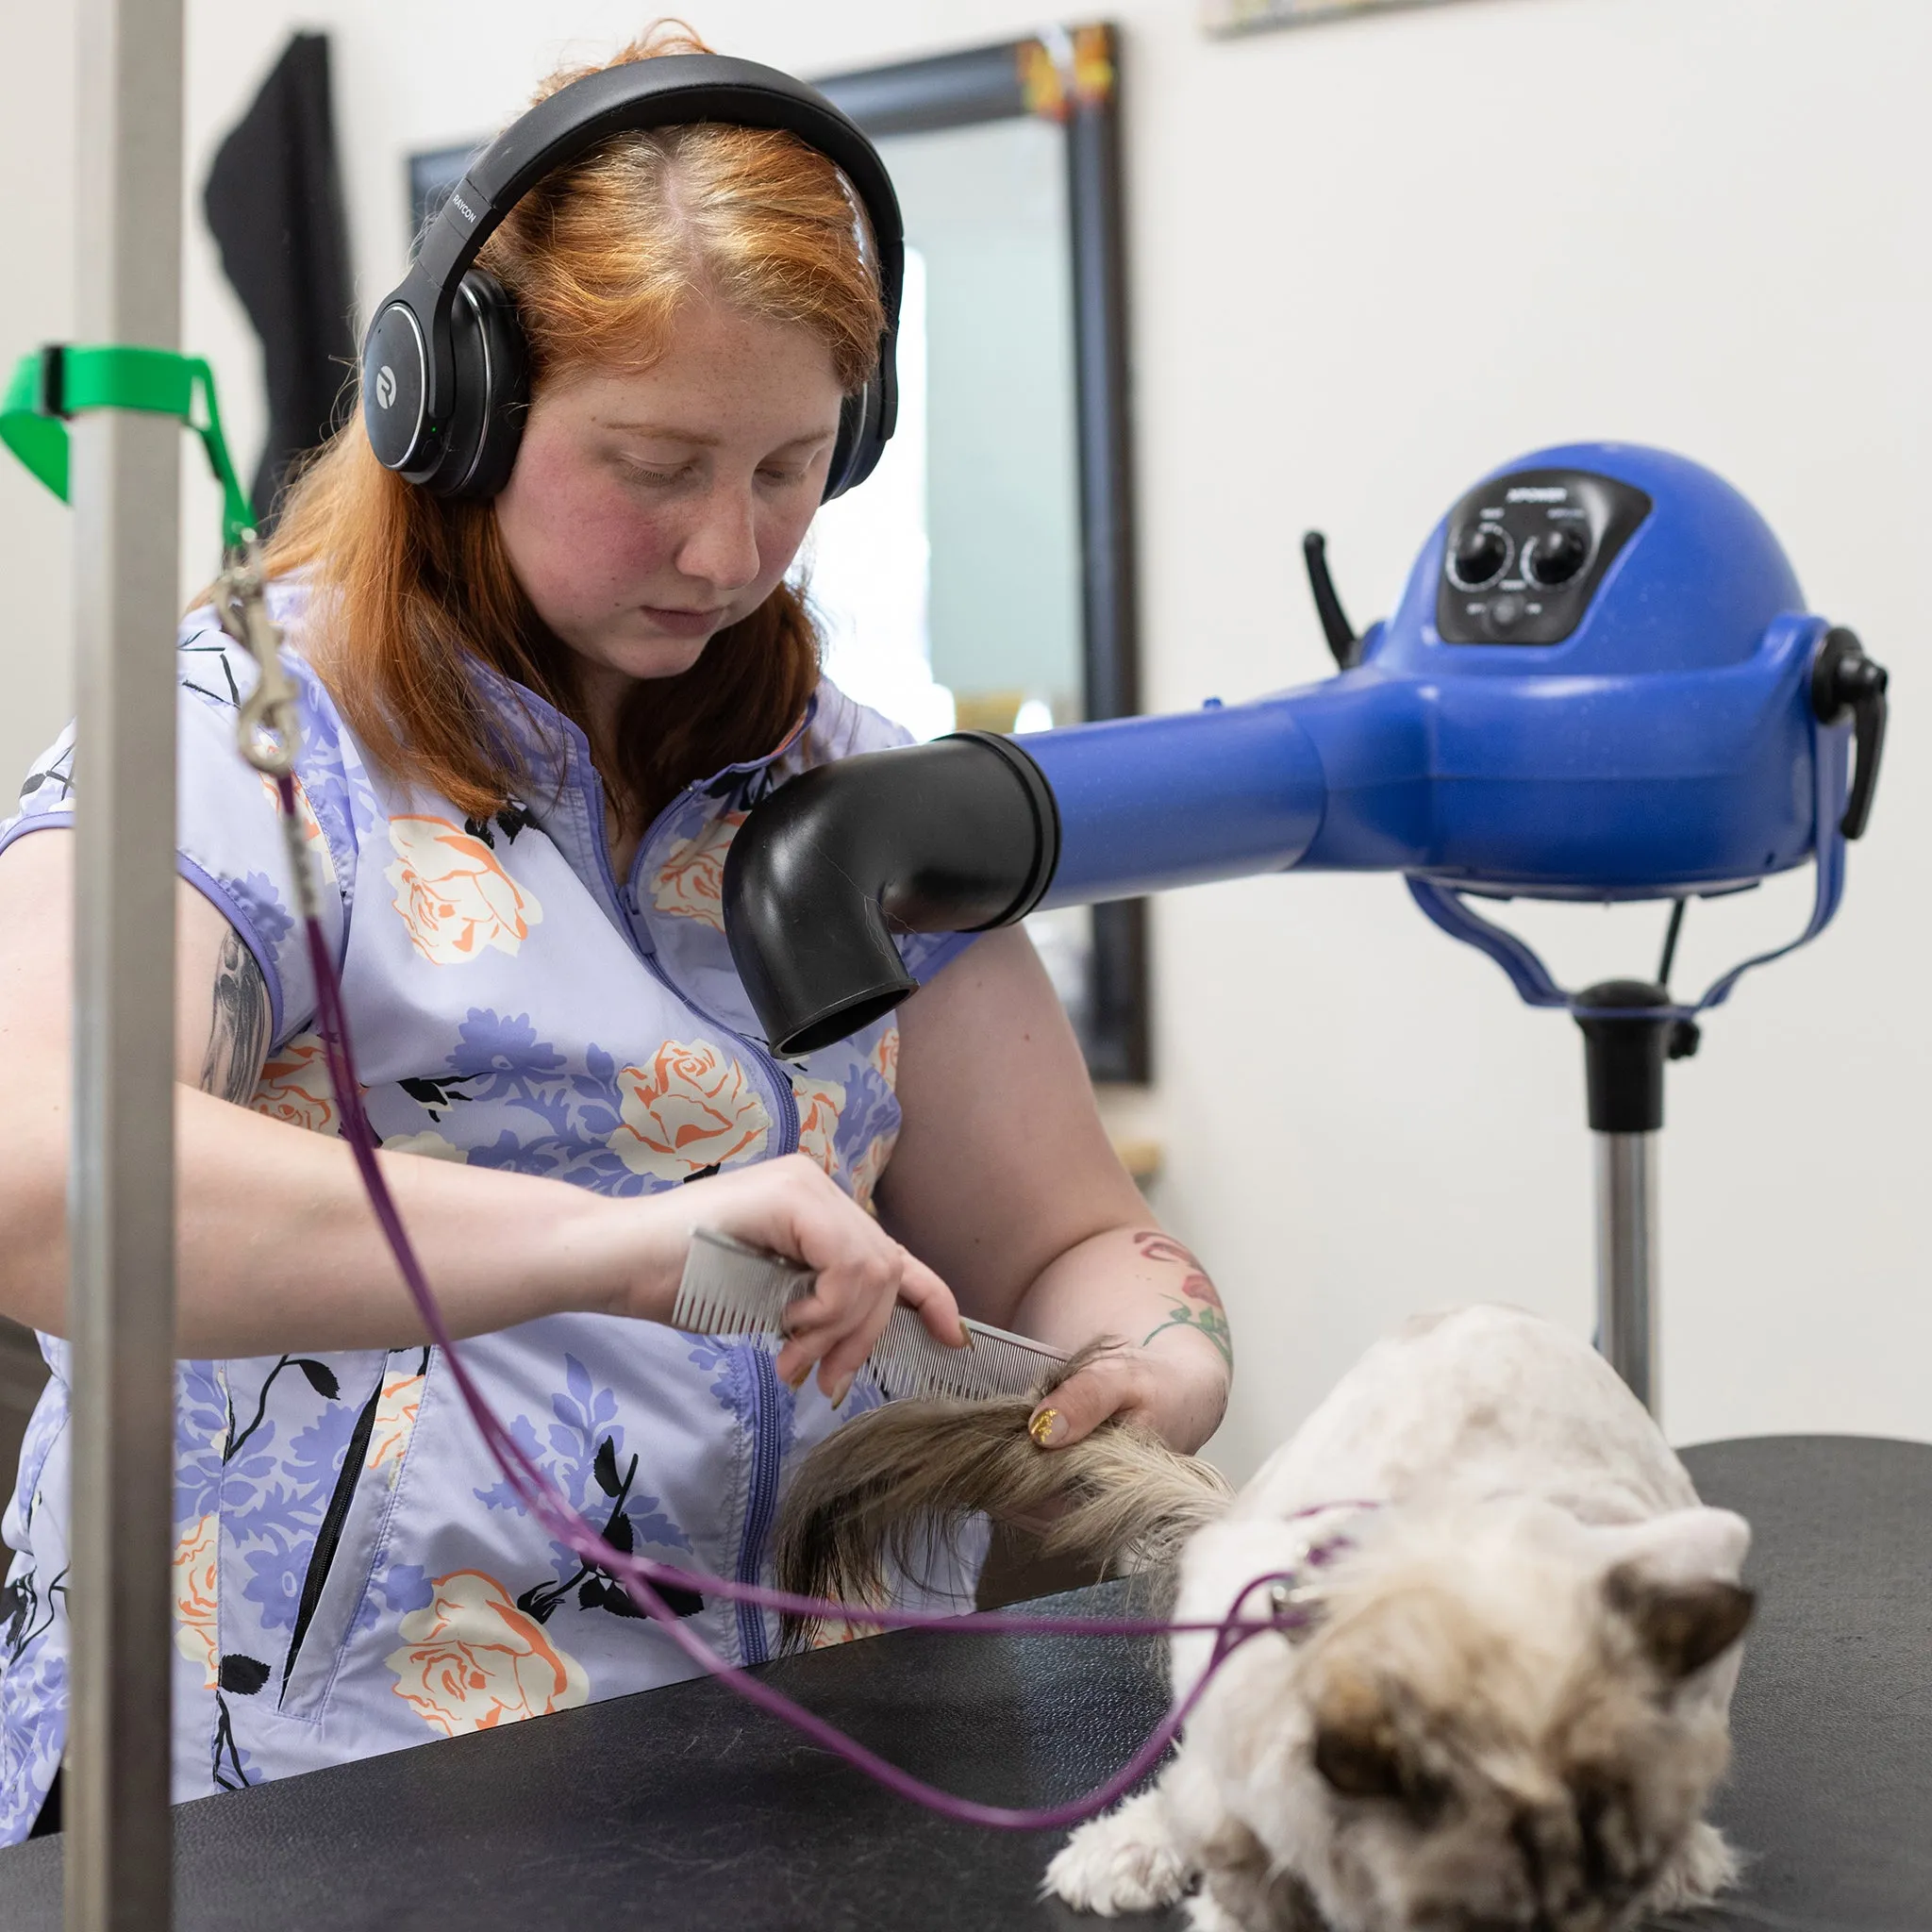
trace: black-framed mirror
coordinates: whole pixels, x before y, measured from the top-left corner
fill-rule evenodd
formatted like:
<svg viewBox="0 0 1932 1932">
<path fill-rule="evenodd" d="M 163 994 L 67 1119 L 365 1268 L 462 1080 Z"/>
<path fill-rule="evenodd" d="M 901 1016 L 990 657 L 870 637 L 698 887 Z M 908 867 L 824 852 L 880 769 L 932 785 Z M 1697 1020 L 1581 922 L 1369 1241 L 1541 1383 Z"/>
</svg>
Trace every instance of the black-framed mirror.
<svg viewBox="0 0 1932 1932">
<path fill-rule="evenodd" d="M 802 562 L 826 637 L 826 673 L 850 693 L 929 738 L 958 727 L 1021 730 L 1128 714 L 1138 708 L 1138 651 L 1129 434 L 1117 36 L 1099 23 L 816 80 L 875 140 L 894 177 L 906 221 L 908 279 L 899 341 L 900 427 L 867 486 L 820 512 Z M 1129 902 L 1038 915 L 1027 923 L 1099 1081 L 1141 1082 L 1150 1077 L 1145 903 Z M 473 144 L 411 157 L 408 181 L 417 232 L 460 176 Z"/>
<path fill-rule="evenodd" d="M 906 536 L 929 547 L 923 646 L 933 682 L 954 698 L 945 724 L 1004 730 L 1125 715 L 1138 708 L 1138 651 L 1129 439 L 1118 42 L 1112 27 L 1096 23 L 905 63 L 819 78 L 818 85 L 875 139 L 899 189 L 919 315 L 902 335 L 902 370 L 915 362 L 895 452 L 902 466 L 822 515 L 814 586 L 834 634 L 828 667 L 839 677 L 837 529 L 841 518 L 898 516 Z M 1029 925 L 1077 1028 L 1095 1079 L 1141 1082 L 1149 1076 L 1145 906 L 1132 902 L 1036 916 Z M 904 512 L 923 490 L 923 530 Z"/>
</svg>

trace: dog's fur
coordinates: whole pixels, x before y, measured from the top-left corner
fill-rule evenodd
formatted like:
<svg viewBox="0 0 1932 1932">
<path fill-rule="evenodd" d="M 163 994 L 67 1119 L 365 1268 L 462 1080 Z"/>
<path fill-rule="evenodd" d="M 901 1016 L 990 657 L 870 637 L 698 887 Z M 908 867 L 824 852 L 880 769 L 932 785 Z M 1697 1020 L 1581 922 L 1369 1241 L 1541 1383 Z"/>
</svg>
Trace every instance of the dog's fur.
<svg viewBox="0 0 1932 1932">
<path fill-rule="evenodd" d="M 1734 1857 L 1702 1812 L 1728 1757 L 1728 1703 L 1752 1597 L 1737 1584 L 1749 1529 L 1735 1514 L 1705 1507 L 1650 1418 L 1593 1351 L 1518 1310 L 1486 1307 L 1418 1318 L 1375 1347 L 1237 1497 L 1207 1468 L 1130 1427 L 1107 1428 L 1072 1449 L 1041 1453 L 1023 1434 L 1030 1404 L 892 1405 L 838 1433 L 809 1461 L 781 1521 L 780 1582 L 814 1593 L 872 1595 L 923 1537 L 973 1510 L 1051 1523 L 1054 1545 L 1141 1563 L 1184 1541 L 1175 1610 L 1184 1621 L 1223 1618 L 1256 1576 L 1289 1570 L 1315 1588 L 1316 1620 L 1306 1635 L 1250 1640 L 1215 1676 L 1159 1784 L 1078 1831 L 1048 1867 L 1047 1887 L 1072 1905 L 1105 1914 L 1160 1907 L 1190 1891 L 1196 1932 L 1614 1932 L 1642 1913 L 1705 1903 L 1734 1875 Z M 1174 1639 L 1173 1683 L 1184 1693 L 1205 1669 L 1211 1639 Z M 1318 1568 L 1306 1553 L 1339 1536 L 1347 1543 Z"/>
<path fill-rule="evenodd" d="M 917 1576 L 937 1536 L 946 1536 L 972 1515 L 987 1514 L 1035 1532 L 1042 1557 L 1074 1555 L 1133 1572 L 1172 1566 L 1191 1533 L 1226 1513 L 1233 1491 L 1212 1464 L 1173 1451 L 1149 1430 L 1132 1425 L 1105 1428 L 1068 1455 L 1041 1453 L 1025 1427 L 1038 1400 L 1107 1348 L 1100 1343 L 1078 1352 L 1028 1396 L 891 1403 L 838 1431 L 807 1458 L 787 1491 L 774 1539 L 774 1565 L 783 1588 L 815 1597 L 873 1606 L 889 1601 L 891 1575 Z M 788 1648 L 825 1635 L 816 1621 L 787 1616 L 780 1621 Z"/>
</svg>

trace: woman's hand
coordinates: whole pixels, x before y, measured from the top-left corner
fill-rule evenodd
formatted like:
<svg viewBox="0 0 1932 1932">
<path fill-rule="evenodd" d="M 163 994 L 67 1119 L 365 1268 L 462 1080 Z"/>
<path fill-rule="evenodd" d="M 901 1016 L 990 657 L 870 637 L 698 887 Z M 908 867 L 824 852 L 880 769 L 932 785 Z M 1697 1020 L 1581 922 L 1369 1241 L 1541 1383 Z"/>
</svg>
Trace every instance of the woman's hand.
<svg viewBox="0 0 1932 1932">
<path fill-rule="evenodd" d="M 1041 1449 L 1055 1449 L 1078 1441 L 1111 1415 L 1133 1419 L 1157 1431 L 1171 1446 L 1191 1453 L 1214 1431 L 1224 1409 L 1232 1366 L 1232 1335 L 1219 1294 L 1192 1251 L 1157 1227 L 1117 1230 L 1083 1244 L 1041 1278 L 1029 1301 L 1054 1305 L 1058 1323 L 1066 1324 L 1078 1305 L 1105 1293 L 1115 1321 L 1150 1324 L 1137 1345 L 1121 1345 L 1100 1356 L 1039 1402 L 1028 1429 Z"/>
<path fill-rule="evenodd" d="M 637 1205 L 658 1224 L 656 1264 L 627 1283 L 621 1312 L 661 1321 L 669 1317 L 693 1228 L 703 1226 L 802 1263 L 819 1274 L 814 1290 L 788 1311 L 788 1338 L 777 1358 L 777 1373 L 794 1389 L 802 1386 L 816 1364 L 820 1388 L 835 1405 L 841 1403 L 897 1303 L 913 1307 L 930 1333 L 945 1345 L 963 1346 L 965 1337 L 952 1292 L 937 1274 L 893 1240 L 807 1158 L 794 1155 L 691 1183 Z"/>
<path fill-rule="evenodd" d="M 1041 1450 L 1054 1451 L 1077 1442 L 1112 1416 L 1141 1424 L 1177 1450 L 1191 1454 L 1214 1432 L 1225 1407 L 1229 1369 L 1216 1349 L 1200 1339 L 1168 1327 L 1147 1346 L 1124 1344 L 1101 1355 L 1039 1400 L 1029 1424 L 1029 1432 Z"/>
<path fill-rule="evenodd" d="M 876 1196 L 885 1221 L 942 1268 L 971 1314 L 1070 1353 L 1099 1336 L 1121 1342 L 1042 1400 L 1034 1414 L 1035 1439 L 1049 1450 L 1081 1440 L 1110 1414 L 1130 1415 L 1155 1428 L 1174 1448 L 1192 1452 L 1214 1430 L 1225 1403 L 1233 1346 L 1222 1303 L 1200 1261 L 1159 1227 L 1113 1151 L 1100 1122 L 1076 1039 L 1024 930 L 991 933 L 941 971 L 900 1009 L 899 1096 L 904 1126 Z"/>
</svg>

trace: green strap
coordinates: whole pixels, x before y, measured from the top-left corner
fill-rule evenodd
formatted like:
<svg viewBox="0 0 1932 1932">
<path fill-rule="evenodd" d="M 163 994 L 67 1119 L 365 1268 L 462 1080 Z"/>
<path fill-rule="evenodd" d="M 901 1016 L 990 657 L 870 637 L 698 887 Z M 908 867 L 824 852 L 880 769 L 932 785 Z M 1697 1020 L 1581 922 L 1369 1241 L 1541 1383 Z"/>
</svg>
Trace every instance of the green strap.
<svg viewBox="0 0 1932 1932">
<path fill-rule="evenodd" d="M 254 525 L 254 515 L 234 471 L 223 433 L 211 370 L 206 360 L 158 349 L 134 346 L 74 346 L 55 344 L 20 358 L 0 406 L 0 440 L 64 503 L 69 497 L 69 458 L 66 418 L 84 410 L 116 408 L 175 416 L 201 438 L 224 494 L 224 544 L 232 549 Z M 197 419 L 197 397 L 205 412 Z"/>
</svg>

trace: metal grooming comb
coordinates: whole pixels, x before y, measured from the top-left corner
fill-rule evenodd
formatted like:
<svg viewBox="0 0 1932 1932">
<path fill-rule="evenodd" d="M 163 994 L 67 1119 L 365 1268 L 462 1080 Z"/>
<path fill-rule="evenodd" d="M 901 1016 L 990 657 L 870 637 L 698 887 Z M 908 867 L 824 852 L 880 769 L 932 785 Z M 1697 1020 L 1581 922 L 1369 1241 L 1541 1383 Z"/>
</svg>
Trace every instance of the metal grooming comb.
<svg viewBox="0 0 1932 1932">
<path fill-rule="evenodd" d="M 963 1324 L 973 1345 L 956 1350 L 934 1340 L 911 1307 L 895 1307 L 860 1373 L 889 1397 L 952 1397 L 973 1399 L 1032 1393 L 1050 1372 L 1065 1363 L 1065 1356 L 1025 1338 L 967 1318 Z M 817 1276 L 812 1271 L 714 1231 L 700 1228 L 693 1233 L 680 1287 L 671 1313 L 671 1325 L 694 1333 L 758 1338 L 775 1351 L 785 1341 L 784 1316 L 790 1304 L 811 1293 Z"/>
</svg>

